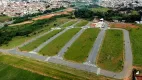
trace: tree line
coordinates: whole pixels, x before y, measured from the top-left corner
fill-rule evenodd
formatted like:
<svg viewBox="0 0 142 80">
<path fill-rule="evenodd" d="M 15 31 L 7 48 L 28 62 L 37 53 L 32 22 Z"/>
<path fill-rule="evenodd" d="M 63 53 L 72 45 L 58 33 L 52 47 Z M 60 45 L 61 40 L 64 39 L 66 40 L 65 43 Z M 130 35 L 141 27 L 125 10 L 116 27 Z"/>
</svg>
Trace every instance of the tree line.
<svg viewBox="0 0 142 80">
<path fill-rule="evenodd" d="M 13 24 L 14 23 L 18 23 L 23 22 L 28 20 L 32 20 L 32 18 L 38 16 L 42 15 L 47 14 L 58 11 L 65 9 L 66 8 L 62 7 L 60 8 L 54 8 L 50 10 L 46 10 L 42 12 L 39 11 L 38 13 L 28 14 L 21 17 L 15 17 L 13 18 L 14 20 Z"/>
<path fill-rule="evenodd" d="M 127 22 L 131 22 L 140 21 L 142 14 L 142 12 L 136 10 L 132 10 L 128 12 L 127 11 L 123 11 L 113 10 L 111 9 L 105 12 L 93 11 L 90 9 L 85 8 L 83 9 L 76 9 L 74 13 L 74 15 L 78 18 L 91 19 L 89 20 L 95 19 L 93 18 L 97 16 L 99 18 L 104 18 L 106 20 L 110 21 L 117 20 L 121 21 L 124 20 Z"/>
<path fill-rule="evenodd" d="M 35 31 L 43 28 L 45 26 L 43 25 L 50 24 L 48 23 L 55 21 L 57 18 L 66 17 L 69 15 L 57 15 L 59 16 L 55 16 L 49 19 L 39 20 L 38 20 L 33 23 L 19 26 L 11 27 L 10 26 L 4 27 L 1 29 L 0 30 L 0 46 L 4 44 L 8 44 L 8 42 L 12 40 L 12 38 L 16 37 L 17 36 L 30 36 L 31 33 L 35 32 Z"/>
</svg>

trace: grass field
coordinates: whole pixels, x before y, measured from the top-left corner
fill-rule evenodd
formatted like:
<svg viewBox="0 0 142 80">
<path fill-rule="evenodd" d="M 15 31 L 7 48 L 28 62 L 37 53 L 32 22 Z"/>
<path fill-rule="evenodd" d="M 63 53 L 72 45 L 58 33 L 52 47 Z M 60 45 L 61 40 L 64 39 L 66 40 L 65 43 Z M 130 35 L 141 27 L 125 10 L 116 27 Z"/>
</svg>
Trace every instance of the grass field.
<svg viewBox="0 0 142 80">
<path fill-rule="evenodd" d="M 134 59 L 133 64 L 136 66 L 142 66 L 142 50 L 141 52 L 142 48 L 142 28 L 136 28 L 138 29 L 133 29 L 129 30 L 130 34 L 130 37 L 132 46 L 133 56 L 133 61 Z"/>
<path fill-rule="evenodd" d="M 65 56 L 65 59 L 78 62 L 84 62 L 88 57 L 89 53 L 92 48 L 93 44 L 94 43 L 96 38 L 97 38 L 99 31 L 99 29 L 88 29 L 74 42 L 67 52 L 66 51 L 64 58 Z"/>
<path fill-rule="evenodd" d="M 96 74 L 83 71 L 74 69 L 69 67 L 64 66 L 51 63 L 47 63 L 38 61 L 31 59 L 23 57 L 16 56 L 10 55 L 2 55 L 1 53 L 0 60 L 0 73 L 1 75 L 0 80 L 50 80 L 54 79 L 63 80 L 92 80 L 96 79 L 94 80 L 115 80 L 117 79 L 113 79 L 102 76 L 97 76 Z M 42 76 L 43 75 L 45 76 Z"/>
<path fill-rule="evenodd" d="M 123 44 L 123 32 L 119 30 L 107 30 L 105 38 L 102 46 L 99 53 L 97 61 L 97 65 L 102 68 L 110 71 L 119 72 L 122 70 L 123 66 L 123 64 L 124 51 L 123 46 L 124 48 Z"/>
<path fill-rule="evenodd" d="M 0 80 L 26 80 L 24 79 L 29 80 L 54 80 L 54 78 L 52 78 L 45 76 L 30 72 L 31 71 L 28 71 L 16 68 L 6 64 L 0 63 Z"/>
<path fill-rule="evenodd" d="M 74 20 L 62 26 L 64 28 L 68 27 L 72 25 L 78 21 L 76 20 Z"/>
<path fill-rule="evenodd" d="M 53 27 L 55 27 L 60 25 L 70 20 L 66 18 L 56 18 L 58 19 L 54 21 L 49 24 L 45 25 L 45 27 L 43 27 L 43 28 L 32 33 L 31 36 L 27 37 L 19 37 L 21 36 L 13 38 L 7 45 L 4 45 L 0 46 L 0 48 L 7 49 L 13 48 L 18 46 L 19 45 L 20 45 L 25 42 L 33 38 L 34 37 L 38 36 L 48 31 Z M 56 26 L 55 25 L 56 23 Z"/>
<path fill-rule="evenodd" d="M 0 22 L 2 22 L 9 21 L 11 18 L 7 16 L 0 16 Z"/>
<path fill-rule="evenodd" d="M 81 20 L 77 25 L 76 23 L 75 27 L 82 27 L 86 25 L 87 25 L 88 21 L 86 20 Z"/>
<path fill-rule="evenodd" d="M 58 37 L 50 43 L 47 45 L 42 49 L 41 49 L 39 53 L 45 55 L 52 56 L 56 55 L 59 51 L 59 49 L 60 51 L 62 47 L 75 35 L 80 29 L 71 29 L 65 32 L 65 33 Z"/>
<path fill-rule="evenodd" d="M 20 50 L 25 51 L 31 51 L 36 48 L 41 44 L 45 42 L 45 41 L 49 39 L 61 31 L 62 30 L 55 30 L 51 32 L 50 33 L 45 35 L 40 38 L 39 38 L 36 40 L 20 48 Z"/>
</svg>

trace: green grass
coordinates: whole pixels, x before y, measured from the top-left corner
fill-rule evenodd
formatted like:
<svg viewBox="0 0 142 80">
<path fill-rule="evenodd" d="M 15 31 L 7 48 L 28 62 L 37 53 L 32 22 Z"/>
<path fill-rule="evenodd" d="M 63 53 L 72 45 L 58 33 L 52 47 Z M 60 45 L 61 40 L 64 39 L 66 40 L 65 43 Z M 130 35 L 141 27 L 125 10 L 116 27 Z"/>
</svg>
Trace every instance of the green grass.
<svg viewBox="0 0 142 80">
<path fill-rule="evenodd" d="M 4 45 L 0 46 L 0 48 L 5 49 L 10 49 L 16 47 L 29 40 L 33 38 L 34 37 L 38 36 L 48 31 L 53 27 L 55 27 L 60 25 L 70 20 L 66 18 L 56 18 L 58 19 L 54 21 L 49 24 L 45 25 L 45 27 L 41 29 L 36 31 L 29 35 L 31 36 L 27 37 L 21 37 L 21 36 L 13 38 L 7 45 Z M 55 25 L 56 23 L 56 26 Z"/>
<path fill-rule="evenodd" d="M 74 20 L 62 26 L 64 28 L 68 27 L 72 25 L 78 21 Z"/>
<path fill-rule="evenodd" d="M 12 55 L 1 55 L 0 58 L 0 80 L 50 80 L 54 79 L 63 80 L 95 80 L 93 79 L 98 80 L 117 80 L 115 79 L 109 78 L 102 76 L 97 76 L 96 74 L 83 71 L 74 69 L 72 68 L 60 65 L 51 63 L 47 63 L 31 59 L 23 57 L 16 56 Z M 43 75 L 45 76 L 40 76 Z M 26 70 L 28 71 L 25 71 Z"/>
<path fill-rule="evenodd" d="M 7 16 L 0 16 L 0 22 L 2 22 L 9 21 L 11 18 Z"/>
<path fill-rule="evenodd" d="M 107 30 L 106 34 L 102 47 L 101 47 L 97 61 L 97 65 L 102 68 L 110 71 L 119 72 L 123 69 L 123 63 L 124 51 L 123 47 L 124 49 L 123 40 L 123 32 L 119 30 Z"/>
<path fill-rule="evenodd" d="M 31 51 L 36 48 L 41 44 L 45 42 L 45 41 L 49 39 L 61 31 L 62 30 L 55 30 L 51 32 L 50 33 L 45 35 L 40 38 L 39 38 L 36 40 L 20 48 L 20 50 L 25 51 Z"/>
<path fill-rule="evenodd" d="M 96 38 L 97 38 L 99 31 L 99 29 L 88 29 L 74 42 L 67 52 L 66 51 L 64 58 L 65 56 L 65 59 L 78 62 L 82 62 L 86 61 L 86 60 L 88 57 L 89 53 L 92 48 L 93 44 L 94 43 Z"/>
<path fill-rule="evenodd" d="M 50 43 L 44 47 L 44 48 L 39 51 L 40 54 L 45 55 L 52 56 L 56 55 L 67 42 L 81 29 L 71 29 L 67 31 L 60 36 L 58 37 Z"/>
<path fill-rule="evenodd" d="M 136 29 L 131 29 L 129 30 L 130 34 L 131 43 L 132 45 L 133 59 L 133 64 L 136 66 L 142 66 L 142 28 L 138 28 Z"/>
<path fill-rule="evenodd" d="M 22 44 L 22 42 L 24 42 L 32 38 L 30 37 L 23 37 L 19 36 L 14 38 L 6 45 L 4 45 L 0 46 L 0 48 L 5 49 L 9 49 L 17 46 L 18 45 Z"/>
<path fill-rule="evenodd" d="M 76 23 L 75 27 L 82 27 L 86 25 L 87 25 L 88 21 L 86 20 L 81 20 L 77 25 Z"/>
<path fill-rule="evenodd" d="M 31 71 L 28 71 L 16 68 L 6 64 L 0 63 L 0 80 L 26 80 L 24 79 L 29 80 L 40 80 L 38 79 L 43 80 L 54 80 L 54 78 L 47 77 L 45 76 L 30 72 Z"/>
</svg>

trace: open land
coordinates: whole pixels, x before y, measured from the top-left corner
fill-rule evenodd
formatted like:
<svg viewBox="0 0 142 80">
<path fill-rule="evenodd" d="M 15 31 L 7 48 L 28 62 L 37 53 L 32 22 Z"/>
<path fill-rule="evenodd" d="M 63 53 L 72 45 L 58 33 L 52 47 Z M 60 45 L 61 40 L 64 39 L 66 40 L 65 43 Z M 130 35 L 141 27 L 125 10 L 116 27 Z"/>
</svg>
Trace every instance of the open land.
<svg viewBox="0 0 142 80">
<path fill-rule="evenodd" d="M 98 55 L 97 65 L 102 68 L 110 71 L 119 72 L 123 69 L 123 61 L 124 51 L 123 47 L 124 49 L 123 44 L 123 32 L 119 30 L 107 30 L 105 38 L 102 46 Z"/>
</svg>

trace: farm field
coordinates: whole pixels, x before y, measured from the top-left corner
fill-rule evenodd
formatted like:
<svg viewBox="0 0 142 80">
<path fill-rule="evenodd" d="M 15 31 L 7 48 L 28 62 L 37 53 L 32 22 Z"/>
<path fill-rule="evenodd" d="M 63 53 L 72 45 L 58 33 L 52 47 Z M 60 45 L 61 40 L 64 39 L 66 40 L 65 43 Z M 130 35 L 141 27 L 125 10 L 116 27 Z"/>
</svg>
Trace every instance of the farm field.
<svg viewBox="0 0 142 80">
<path fill-rule="evenodd" d="M 78 21 L 76 20 L 74 20 L 62 26 L 64 28 L 68 27 L 72 25 Z"/>
<path fill-rule="evenodd" d="M 131 29 L 129 30 L 131 42 L 132 46 L 133 56 L 134 61 L 133 62 L 134 66 L 137 66 L 142 67 L 142 50 L 141 52 L 142 48 L 142 28 L 137 28 L 135 29 Z"/>
<path fill-rule="evenodd" d="M 59 49 L 60 51 L 62 47 L 75 35 L 80 29 L 71 29 L 67 31 L 60 36 L 58 37 L 50 43 L 45 46 L 44 48 L 39 51 L 40 54 L 45 55 L 52 56 L 56 55 L 59 51 Z"/>
<path fill-rule="evenodd" d="M 77 25 L 76 23 L 75 27 L 82 27 L 86 25 L 87 25 L 88 21 L 86 20 L 81 20 Z"/>
<path fill-rule="evenodd" d="M 68 21 L 69 21 L 69 19 L 62 17 L 64 18 L 58 18 L 54 21 L 50 23 L 45 25 L 45 27 L 41 28 L 41 29 L 34 32 L 29 35 L 31 36 L 25 37 L 19 36 L 12 39 L 8 44 L 4 44 L 1 46 L 0 47 L 0 48 L 4 49 L 8 49 L 16 47 L 29 40 L 44 33 L 50 30 L 51 30 L 52 27 L 55 27 L 60 25 Z M 16 28 L 16 27 L 15 26 L 15 28 Z"/>
<path fill-rule="evenodd" d="M 115 72 L 120 72 L 123 68 L 123 63 L 124 51 L 123 47 L 124 49 L 123 40 L 123 32 L 119 30 L 107 30 L 105 38 L 99 53 L 97 61 L 97 65 L 101 68 L 107 70 Z"/>
<path fill-rule="evenodd" d="M 39 38 L 36 40 L 20 48 L 20 50 L 25 51 L 31 51 L 36 48 L 41 44 L 45 42 L 45 41 L 49 39 L 61 31 L 62 30 L 55 30 L 51 32 L 50 33 L 45 35 L 40 38 Z"/>
<path fill-rule="evenodd" d="M 0 73 L 1 75 L 0 80 L 26 80 L 24 79 L 29 80 L 56 80 L 54 79 L 62 80 L 66 80 L 70 79 L 77 80 L 91 80 L 95 79 L 100 80 L 104 80 L 108 79 L 111 80 L 115 80 L 117 79 L 108 78 L 100 75 L 96 75 L 96 74 L 83 71 L 74 69 L 69 67 L 64 66 L 51 63 L 40 62 L 40 61 L 35 60 L 23 57 L 16 56 L 12 55 L 5 55 L 1 54 L 0 59 Z"/>
<path fill-rule="evenodd" d="M 76 40 L 65 54 L 64 58 L 68 60 L 79 62 L 84 62 L 88 57 L 89 53 L 92 48 L 93 44 L 95 41 L 95 40 L 97 37 L 100 30 L 98 29 L 88 29 L 83 33 L 82 34 L 77 40 Z"/>
<path fill-rule="evenodd" d="M 7 16 L 0 16 L 0 22 L 2 22 L 9 21 L 11 18 Z"/>
</svg>

